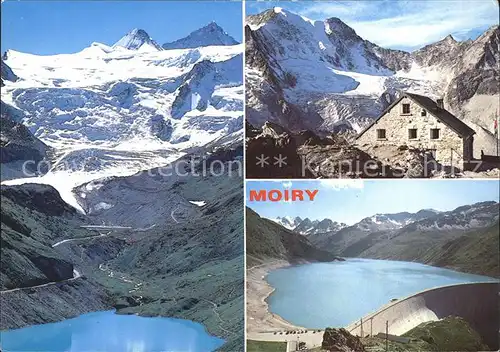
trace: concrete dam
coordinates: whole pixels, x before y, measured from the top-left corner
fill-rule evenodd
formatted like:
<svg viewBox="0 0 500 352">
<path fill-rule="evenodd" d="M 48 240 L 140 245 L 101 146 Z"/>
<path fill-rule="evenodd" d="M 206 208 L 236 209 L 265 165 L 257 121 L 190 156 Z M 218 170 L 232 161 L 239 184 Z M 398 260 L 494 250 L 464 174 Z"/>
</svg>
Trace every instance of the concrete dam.
<svg viewBox="0 0 500 352">
<path fill-rule="evenodd" d="M 500 284 L 492 281 L 487 283 L 472 283 L 447 286 L 426 290 L 406 298 L 389 303 L 377 311 L 368 315 L 345 328 L 354 335 L 362 336 L 375 335 L 386 332 L 386 321 L 388 325 L 388 333 L 394 335 L 402 335 L 422 323 L 439 320 L 448 316 L 458 316 L 466 320 L 482 337 L 484 342 L 491 348 L 497 350 L 499 346 L 500 317 L 499 312 L 499 292 Z"/>
</svg>

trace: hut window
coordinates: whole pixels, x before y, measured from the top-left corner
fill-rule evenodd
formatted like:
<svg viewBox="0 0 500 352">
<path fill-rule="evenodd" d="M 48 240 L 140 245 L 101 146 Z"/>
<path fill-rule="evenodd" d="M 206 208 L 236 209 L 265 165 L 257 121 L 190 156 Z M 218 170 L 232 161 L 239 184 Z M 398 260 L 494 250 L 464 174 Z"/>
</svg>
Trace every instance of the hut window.
<svg viewBox="0 0 500 352">
<path fill-rule="evenodd" d="M 408 132 L 408 138 L 411 139 L 417 139 L 417 129 L 409 129 Z"/>
<path fill-rule="evenodd" d="M 430 132 L 430 138 L 433 139 L 439 139 L 440 137 L 440 129 L 431 129 Z"/>
<path fill-rule="evenodd" d="M 402 113 L 405 114 L 410 114 L 410 105 L 409 103 L 405 103 L 403 104 L 402 105 Z"/>
</svg>

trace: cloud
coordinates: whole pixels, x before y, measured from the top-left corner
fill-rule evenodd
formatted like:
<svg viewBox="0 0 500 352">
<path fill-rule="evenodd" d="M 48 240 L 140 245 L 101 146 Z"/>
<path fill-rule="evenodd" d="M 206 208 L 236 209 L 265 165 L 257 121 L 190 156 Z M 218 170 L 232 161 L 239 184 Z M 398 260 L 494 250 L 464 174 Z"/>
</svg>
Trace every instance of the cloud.
<svg viewBox="0 0 500 352">
<path fill-rule="evenodd" d="M 475 0 L 473 4 L 465 1 L 433 1 L 431 5 L 426 1 L 415 9 L 410 6 L 403 6 L 400 14 L 392 17 L 377 19 L 373 21 L 354 21 L 352 25 L 359 35 L 385 47 L 419 48 L 430 43 L 438 41 L 451 34 L 460 40 L 466 40 L 472 31 L 481 32 L 492 25 L 498 24 L 498 7 L 490 0 Z"/>
<path fill-rule="evenodd" d="M 327 179 L 323 180 L 319 180 L 315 182 L 318 182 L 324 188 L 336 190 L 347 189 L 363 189 L 364 187 L 364 181 L 360 179 L 331 179 L 325 180 Z"/>
<path fill-rule="evenodd" d="M 286 189 L 290 189 L 292 186 L 292 182 L 290 181 L 286 181 L 282 183 L 282 186 Z"/>
<path fill-rule="evenodd" d="M 292 11 L 315 20 L 322 20 L 332 17 L 338 17 L 350 26 L 355 29 L 358 35 L 383 47 L 409 50 L 413 50 L 434 42 L 439 41 L 451 33 L 457 40 L 465 40 L 478 35 L 492 25 L 498 25 L 498 0 L 421 0 L 417 1 L 399 0 L 379 0 L 377 1 L 329 1 L 289 3 L 285 7 Z M 259 2 L 259 8 L 266 4 L 268 8 L 274 6 L 278 2 Z"/>
</svg>

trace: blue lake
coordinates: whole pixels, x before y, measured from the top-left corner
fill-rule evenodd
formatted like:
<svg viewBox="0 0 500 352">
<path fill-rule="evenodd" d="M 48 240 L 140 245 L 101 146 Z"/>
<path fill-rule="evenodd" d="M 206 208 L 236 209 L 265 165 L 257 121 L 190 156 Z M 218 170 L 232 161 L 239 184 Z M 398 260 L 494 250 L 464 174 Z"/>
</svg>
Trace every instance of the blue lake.
<svg viewBox="0 0 500 352">
<path fill-rule="evenodd" d="M 0 332 L 0 343 L 2 352 L 33 351 L 69 352 L 152 352 L 180 351 L 201 352 L 213 351 L 224 344 L 224 340 L 209 335 L 203 325 L 187 320 L 154 317 L 156 318 L 141 317 L 133 315 L 115 315 L 113 310 L 86 314 L 60 322 L 40 325 L 35 325 L 19 329 Z"/>
<path fill-rule="evenodd" d="M 375 311 L 395 298 L 401 299 L 424 290 L 441 286 L 463 283 L 482 282 L 498 282 L 496 278 L 462 273 L 446 269 L 409 262 L 362 259 L 348 259 L 344 262 L 316 263 L 289 267 L 271 271 L 266 278 L 268 282 L 275 290 L 267 300 L 271 312 L 276 314 L 296 325 L 308 328 L 343 327 L 357 320 L 365 315 Z"/>
</svg>

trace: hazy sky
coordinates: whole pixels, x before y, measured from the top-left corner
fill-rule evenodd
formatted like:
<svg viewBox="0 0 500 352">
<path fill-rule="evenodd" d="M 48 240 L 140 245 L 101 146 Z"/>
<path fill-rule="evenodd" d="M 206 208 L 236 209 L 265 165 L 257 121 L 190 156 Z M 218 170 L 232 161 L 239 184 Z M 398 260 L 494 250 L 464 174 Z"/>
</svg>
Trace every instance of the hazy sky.
<svg viewBox="0 0 500 352">
<path fill-rule="evenodd" d="M 39 54 L 71 53 L 79 51 L 95 42 L 111 45 L 134 28 L 144 29 L 154 40 L 161 44 L 181 38 L 193 31 L 213 21 L 217 22 L 224 30 L 238 41 L 242 41 L 242 6 L 241 2 L 219 1 L 101 1 L 20 1 L 8 0 L 1 3 L 1 48 L 2 52 L 8 49 Z"/>
<path fill-rule="evenodd" d="M 440 40 L 451 34 L 458 40 L 475 39 L 488 28 L 498 23 L 499 12 L 497 0 L 369 0 L 365 1 L 357 0 L 349 1 L 302 1 L 298 2 L 284 1 L 246 1 L 246 14 L 255 14 L 275 6 L 284 8 L 314 20 L 322 20 L 336 16 L 355 29 L 358 35 L 383 47 L 406 50 L 410 51 Z"/>
<path fill-rule="evenodd" d="M 349 224 L 353 224 L 366 217 L 379 213 L 416 212 L 422 209 L 434 209 L 442 211 L 452 210 L 463 205 L 484 201 L 499 201 L 499 180 L 484 181 L 484 180 L 409 180 L 384 180 L 372 181 L 352 180 L 282 181 L 278 182 L 266 181 L 248 181 L 246 185 L 247 193 L 247 205 L 262 216 L 270 218 L 275 218 L 279 216 L 299 216 L 303 218 L 308 217 L 313 220 L 327 218 Z M 250 202 L 248 197 L 250 190 L 271 189 L 291 189 L 319 189 L 318 194 L 313 202 Z"/>
</svg>

